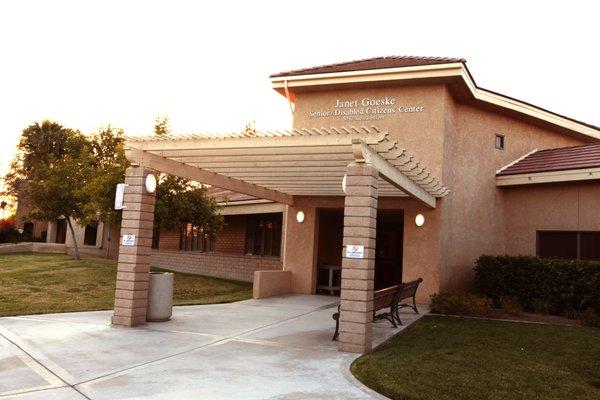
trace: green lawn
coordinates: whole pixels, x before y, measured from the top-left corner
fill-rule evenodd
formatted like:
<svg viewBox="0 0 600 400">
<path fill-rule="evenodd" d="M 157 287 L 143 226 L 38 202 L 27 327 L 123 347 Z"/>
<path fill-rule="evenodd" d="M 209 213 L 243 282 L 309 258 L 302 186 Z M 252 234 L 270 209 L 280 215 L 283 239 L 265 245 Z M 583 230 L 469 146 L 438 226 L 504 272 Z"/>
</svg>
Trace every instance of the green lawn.
<svg viewBox="0 0 600 400">
<path fill-rule="evenodd" d="M 78 261 L 67 255 L 21 253 L 0 255 L 0 316 L 8 316 L 32 314 L 92 310 L 104 310 L 113 308 L 116 273 L 116 261 L 96 258 L 85 258 Z M 252 297 L 252 287 L 250 283 L 233 281 L 188 274 L 175 273 L 174 305 L 220 303 L 247 299 Z"/>
<path fill-rule="evenodd" d="M 463 400 L 474 399 L 600 399 L 600 328 L 591 328 L 519 323 L 438 316 L 426 316 L 399 336 L 376 351 L 355 361 L 351 368 L 354 375 L 366 385 L 392 399 L 459 399 Z"/>
</svg>

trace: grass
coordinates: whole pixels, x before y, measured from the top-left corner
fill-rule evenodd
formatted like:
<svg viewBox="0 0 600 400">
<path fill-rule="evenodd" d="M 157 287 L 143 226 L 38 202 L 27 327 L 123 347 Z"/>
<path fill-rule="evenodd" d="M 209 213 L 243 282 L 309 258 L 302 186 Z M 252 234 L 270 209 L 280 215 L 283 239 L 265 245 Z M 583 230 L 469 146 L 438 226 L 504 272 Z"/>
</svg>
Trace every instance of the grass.
<svg viewBox="0 0 600 400">
<path fill-rule="evenodd" d="M 67 255 L 30 253 L 0 254 L 0 317 L 5 316 L 95 310 L 113 309 L 116 274 L 116 261 L 94 258 L 87 258 L 76 260 Z M 188 274 L 175 273 L 174 286 L 174 305 L 223 303 L 247 299 L 252 297 L 252 287 L 250 283 L 233 281 Z M 152 271 L 161 271 L 153 267 Z"/>
<path fill-rule="evenodd" d="M 392 399 L 459 399 L 463 400 L 476 399 L 600 399 L 600 329 L 552 325 L 533 324 L 438 316 L 426 316 L 400 335 L 376 351 L 355 361 L 351 368 L 354 375 L 367 386 Z"/>
</svg>

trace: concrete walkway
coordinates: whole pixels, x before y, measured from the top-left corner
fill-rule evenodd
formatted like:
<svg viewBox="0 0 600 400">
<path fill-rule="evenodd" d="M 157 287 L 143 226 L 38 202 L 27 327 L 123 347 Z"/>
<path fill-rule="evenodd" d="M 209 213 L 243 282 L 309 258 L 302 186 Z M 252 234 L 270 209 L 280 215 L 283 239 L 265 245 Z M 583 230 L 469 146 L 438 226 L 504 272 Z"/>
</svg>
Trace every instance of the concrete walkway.
<svg viewBox="0 0 600 400">
<path fill-rule="evenodd" d="M 0 399 L 62 399 L 69 400 L 94 399 L 246 399 L 376 399 L 381 397 L 356 381 L 349 372 L 349 366 L 357 355 L 338 352 L 331 339 L 334 323 L 331 317 L 337 299 L 325 296 L 290 295 L 260 300 L 250 300 L 229 304 L 175 307 L 172 321 L 152 324 L 137 328 L 114 327 L 109 325 L 111 311 L 72 313 L 0 318 Z M 374 324 L 374 341 L 379 344 L 403 329 L 392 329 L 386 320 Z M 405 327 L 421 316 L 405 312 L 401 315 Z"/>
</svg>

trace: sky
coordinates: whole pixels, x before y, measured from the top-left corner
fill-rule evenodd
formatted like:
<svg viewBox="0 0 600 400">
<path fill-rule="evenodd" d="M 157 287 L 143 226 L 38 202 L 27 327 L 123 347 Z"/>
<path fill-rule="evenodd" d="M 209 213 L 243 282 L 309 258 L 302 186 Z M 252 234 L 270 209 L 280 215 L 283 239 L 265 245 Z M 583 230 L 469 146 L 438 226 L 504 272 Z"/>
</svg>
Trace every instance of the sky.
<svg viewBox="0 0 600 400">
<path fill-rule="evenodd" d="M 130 0 L 42 1 L 19 0 L 0 3 L 0 176 L 7 171 L 22 129 L 33 123 L 47 118 L 89 134 L 108 124 L 124 129 L 127 135 L 149 134 L 157 116 L 168 116 L 174 133 L 239 131 L 250 121 L 255 121 L 257 129 L 278 129 L 291 127 L 291 114 L 286 100 L 271 89 L 268 74 L 298 68 L 387 55 L 443 56 L 464 58 L 478 85 L 585 122 L 600 126 L 600 73 L 598 7 L 592 1 L 504 1 L 500 2 L 464 1 L 270 1 L 134 1 Z"/>
</svg>

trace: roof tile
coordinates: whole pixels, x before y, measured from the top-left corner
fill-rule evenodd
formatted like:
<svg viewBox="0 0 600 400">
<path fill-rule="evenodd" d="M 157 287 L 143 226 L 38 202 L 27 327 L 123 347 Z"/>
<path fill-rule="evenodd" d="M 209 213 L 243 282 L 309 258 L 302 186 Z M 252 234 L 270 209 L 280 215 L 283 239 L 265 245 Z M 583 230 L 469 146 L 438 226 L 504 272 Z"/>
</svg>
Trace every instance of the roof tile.
<svg viewBox="0 0 600 400">
<path fill-rule="evenodd" d="M 315 67 L 292 70 L 271 75 L 272 78 L 303 75 L 354 71 L 393 68 L 454 63 L 465 63 L 466 59 L 458 58 L 436 57 L 408 56 L 389 56 L 387 57 L 378 57 L 325 65 Z"/>
<path fill-rule="evenodd" d="M 592 168 L 600 167 L 600 143 L 595 143 L 577 146 L 551 149 L 538 151 L 531 154 L 514 164 L 506 168 L 497 174 L 499 176 L 536 173 L 544 172 L 579 169 Z"/>
</svg>

